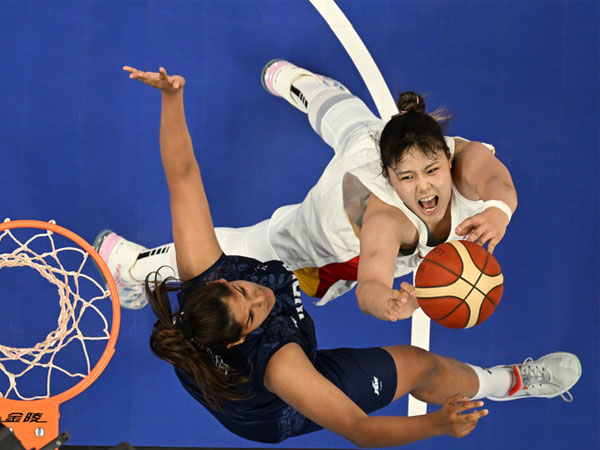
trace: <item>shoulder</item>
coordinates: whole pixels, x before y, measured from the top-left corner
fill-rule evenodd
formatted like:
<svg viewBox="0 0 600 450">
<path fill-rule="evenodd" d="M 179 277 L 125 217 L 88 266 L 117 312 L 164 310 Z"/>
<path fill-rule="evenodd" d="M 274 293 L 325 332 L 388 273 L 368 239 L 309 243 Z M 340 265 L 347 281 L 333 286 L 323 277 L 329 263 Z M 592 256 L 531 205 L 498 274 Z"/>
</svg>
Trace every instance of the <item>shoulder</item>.
<svg viewBox="0 0 600 450">
<path fill-rule="evenodd" d="M 454 164 L 468 162 L 477 157 L 492 158 L 495 154 L 495 148 L 493 145 L 476 141 L 471 141 L 458 137 L 454 137 L 455 147 Z"/>
<path fill-rule="evenodd" d="M 308 323 L 314 331 L 312 319 L 309 315 L 303 314 L 301 318 L 296 314 L 292 314 L 292 309 L 284 306 L 281 311 L 273 316 L 267 325 L 264 330 L 264 335 L 261 341 L 262 345 L 268 348 L 276 347 L 281 347 L 281 343 L 295 342 L 304 347 L 303 343 L 302 334 Z M 304 351 L 308 351 L 307 347 Z"/>
<path fill-rule="evenodd" d="M 222 253 L 214 264 L 201 273 L 188 280 L 187 283 L 195 285 L 217 280 L 222 279 L 229 281 L 245 278 L 245 276 L 255 273 L 265 264 L 255 259 L 235 255 L 235 256 Z"/>
<path fill-rule="evenodd" d="M 263 329 L 255 331 L 255 335 L 248 339 L 241 346 L 248 346 L 244 353 L 252 363 L 256 381 L 266 386 L 266 377 L 269 367 L 273 368 L 273 361 L 282 361 L 282 355 L 286 355 L 291 351 L 282 349 L 294 348 L 296 357 L 301 357 L 311 364 L 316 355 L 316 336 L 313 322 L 309 316 L 305 315 L 301 318 L 286 314 L 282 314 L 271 318 Z"/>
<path fill-rule="evenodd" d="M 276 390 L 274 388 L 282 383 L 290 373 L 294 373 L 294 379 L 298 376 L 297 369 L 301 368 L 302 373 L 307 370 L 314 369 L 314 365 L 308 358 L 301 347 L 297 343 L 290 342 L 283 346 L 274 353 L 267 364 L 264 377 L 264 384 L 266 388 L 272 391 Z"/>
<path fill-rule="evenodd" d="M 479 142 L 462 140 L 461 144 L 462 148 L 453 161 L 452 170 L 452 178 L 455 185 L 459 192 L 464 196 L 472 200 L 476 200 L 480 198 L 476 192 L 478 184 L 492 176 L 503 174 L 506 170 L 500 161 L 495 157 L 495 148 L 489 144 Z"/>
<path fill-rule="evenodd" d="M 495 159 L 496 150 L 493 145 L 484 142 L 470 141 L 458 137 L 454 138 L 455 147 L 454 158 L 452 162 L 452 170 L 453 174 L 472 166 L 480 165 Z"/>
</svg>

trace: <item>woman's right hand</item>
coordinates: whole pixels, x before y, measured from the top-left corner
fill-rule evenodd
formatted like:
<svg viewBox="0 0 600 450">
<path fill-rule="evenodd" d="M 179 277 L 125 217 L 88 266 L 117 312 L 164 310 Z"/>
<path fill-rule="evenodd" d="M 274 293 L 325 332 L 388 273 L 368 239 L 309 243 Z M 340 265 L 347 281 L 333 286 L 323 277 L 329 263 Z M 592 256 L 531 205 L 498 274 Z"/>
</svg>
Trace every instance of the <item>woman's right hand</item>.
<svg viewBox="0 0 600 450">
<path fill-rule="evenodd" d="M 431 414 L 434 418 L 436 426 L 440 434 L 449 435 L 458 438 L 466 436 L 472 432 L 480 419 L 488 414 L 488 409 L 483 409 L 466 413 L 469 409 L 479 408 L 485 404 L 481 401 L 473 401 L 461 394 L 455 394 L 446 400 L 439 410 Z"/>
<path fill-rule="evenodd" d="M 123 66 L 123 70 L 130 73 L 129 77 L 143 82 L 148 85 L 156 88 L 167 94 L 179 91 L 185 84 L 185 78 L 178 75 L 169 76 L 164 68 L 160 67 L 158 72 L 144 72 L 129 66 Z"/>
</svg>

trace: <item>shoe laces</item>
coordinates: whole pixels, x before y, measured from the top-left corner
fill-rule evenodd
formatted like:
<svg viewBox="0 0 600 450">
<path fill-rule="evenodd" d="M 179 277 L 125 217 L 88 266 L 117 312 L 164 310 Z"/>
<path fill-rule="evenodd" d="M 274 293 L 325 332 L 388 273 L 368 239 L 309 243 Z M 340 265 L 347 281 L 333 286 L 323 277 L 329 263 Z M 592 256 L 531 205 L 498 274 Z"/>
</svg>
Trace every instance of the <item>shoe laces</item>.
<svg viewBox="0 0 600 450">
<path fill-rule="evenodd" d="M 541 364 L 535 362 L 532 357 L 527 357 L 520 367 L 520 371 L 522 378 L 523 387 L 528 388 L 539 388 L 545 385 L 555 386 L 560 392 L 561 386 L 553 381 L 552 373 L 548 368 Z M 561 398 L 566 402 L 573 402 L 573 395 L 567 390 L 566 390 L 560 394 Z"/>
</svg>

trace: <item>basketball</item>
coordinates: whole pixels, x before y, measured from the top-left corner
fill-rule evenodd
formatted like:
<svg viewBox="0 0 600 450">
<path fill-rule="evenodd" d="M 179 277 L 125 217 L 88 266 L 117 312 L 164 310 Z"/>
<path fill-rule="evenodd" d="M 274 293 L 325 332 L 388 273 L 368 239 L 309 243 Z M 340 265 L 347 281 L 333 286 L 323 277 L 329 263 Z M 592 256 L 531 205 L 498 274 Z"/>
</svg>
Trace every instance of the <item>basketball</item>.
<svg viewBox="0 0 600 450">
<path fill-rule="evenodd" d="M 492 314 L 501 299 L 503 291 L 503 275 L 499 264 L 492 254 L 480 245 L 467 241 L 460 240 L 447 242 L 437 246 L 428 253 L 417 269 L 415 280 L 416 295 L 421 309 L 433 320 L 443 326 L 450 328 L 469 328 L 482 323 Z"/>
</svg>

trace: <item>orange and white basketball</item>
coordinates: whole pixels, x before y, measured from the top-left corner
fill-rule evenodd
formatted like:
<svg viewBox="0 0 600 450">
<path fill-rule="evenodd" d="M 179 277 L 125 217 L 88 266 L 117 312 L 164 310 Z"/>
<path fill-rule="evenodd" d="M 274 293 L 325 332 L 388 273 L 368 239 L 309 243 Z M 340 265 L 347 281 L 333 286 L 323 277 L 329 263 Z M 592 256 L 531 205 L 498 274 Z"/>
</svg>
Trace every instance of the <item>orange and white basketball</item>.
<svg viewBox="0 0 600 450">
<path fill-rule="evenodd" d="M 480 245 L 466 241 L 450 241 L 437 246 L 428 253 L 417 269 L 415 280 L 415 285 L 418 302 L 425 313 L 433 320 L 439 324 L 449 328 L 468 328 L 482 323 L 492 314 L 500 301 L 503 291 L 503 275 L 499 264 L 492 254 Z"/>
</svg>

